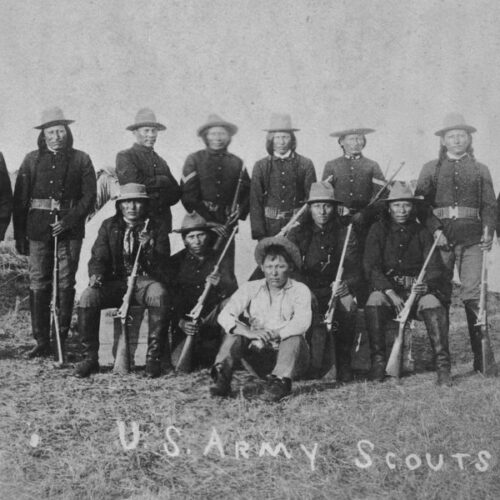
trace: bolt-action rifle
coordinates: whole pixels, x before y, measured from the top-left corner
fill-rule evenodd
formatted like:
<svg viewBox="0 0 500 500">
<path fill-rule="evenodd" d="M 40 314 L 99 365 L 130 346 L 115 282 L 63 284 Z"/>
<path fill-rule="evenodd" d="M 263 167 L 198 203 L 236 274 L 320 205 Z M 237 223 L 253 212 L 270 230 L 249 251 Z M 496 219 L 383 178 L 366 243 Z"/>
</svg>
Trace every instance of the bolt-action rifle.
<svg viewBox="0 0 500 500">
<path fill-rule="evenodd" d="M 60 331 L 58 294 L 59 269 L 58 246 L 58 236 L 55 234 L 54 239 L 53 266 L 52 293 L 50 307 L 51 331 L 54 331 L 58 356 L 57 366 L 62 367 L 64 364 L 64 356 Z M 57 223 L 59 219 L 57 210 L 55 213 L 55 223 Z"/>
</svg>

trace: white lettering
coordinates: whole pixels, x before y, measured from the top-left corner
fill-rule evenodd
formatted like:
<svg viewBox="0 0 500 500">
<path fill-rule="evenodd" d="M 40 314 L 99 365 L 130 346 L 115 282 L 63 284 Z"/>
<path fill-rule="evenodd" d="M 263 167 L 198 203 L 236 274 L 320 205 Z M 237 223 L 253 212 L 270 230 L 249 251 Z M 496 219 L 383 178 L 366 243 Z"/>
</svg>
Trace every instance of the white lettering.
<svg viewBox="0 0 500 500">
<path fill-rule="evenodd" d="M 456 458 L 459 465 L 460 470 L 464 470 L 463 458 L 468 457 L 470 457 L 470 454 L 462 453 L 458 453 L 451 455 L 454 458 Z"/>
<path fill-rule="evenodd" d="M 181 433 L 176 427 L 171 425 L 166 428 L 165 432 L 165 436 L 169 443 L 170 444 L 164 443 L 163 447 L 168 456 L 172 457 L 176 457 L 180 455 L 180 450 L 177 444 L 172 437 L 170 433 L 175 432 L 180 437 Z M 172 450 L 170 449 L 169 444 L 172 446 Z"/>
<path fill-rule="evenodd" d="M 407 456 L 405 460 L 406 465 L 408 469 L 413 471 L 414 470 L 418 469 L 422 464 L 422 462 L 420 458 L 417 454 L 412 453 Z"/>
<path fill-rule="evenodd" d="M 370 456 L 363 448 L 364 444 L 367 446 L 373 451 L 375 447 L 373 443 L 368 440 L 361 440 L 357 442 L 357 447 L 360 454 L 367 462 L 362 462 L 357 458 L 353 461 L 358 468 L 365 469 L 370 467 L 374 464 Z"/>
<path fill-rule="evenodd" d="M 316 454 L 318 449 L 318 445 L 316 442 L 310 453 L 307 449 L 303 444 L 300 444 L 300 447 L 308 458 L 310 462 L 311 471 L 315 471 L 315 466 Z"/>
<path fill-rule="evenodd" d="M 126 430 L 125 424 L 122 420 L 117 421 L 120 441 L 124 450 L 132 450 L 136 448 L 139 442 L 140 438 L 139 426 L 134 420 L 131 425 L 132 426 L 133 440 L 127 443 L 125 434 Z"/>
<path fill-rule="evenodd" d="M 385 458 L 387 466 L 392 470 L 396 469 L 396 463 L 395 461 L 396 457 L 395 453 L 391 452 L 388 452 Z"/>
<path fill-rule="evenodd" d="M 439 453 L 438 464 L 434 465 L 431 460 L 432 457 L 430 453 L 426 453 L 426 460 L 428 465 L 433 471 L 437 471 L 443 468 L 444 462 L 443 455 Z"/>
<path fill-rule="evenodd" d="M 263 456 L 267 453 L 272 456 L 275 457 L 282 451 L 286 458 L 289 459 L 291 458 L 291 454 L 288 451 L 286 447 L 283 443 L 278 443 L 273 450 L 271 446 L 268 442 L 263 442 L 260 449 L 259 453 L 259 457 Z"/>
<path fill-rule="evenodd" d="M 237 441 L 235 444 L 235 456 L 238 460 L 239 459 L 241 455 L 244 459 L 249 459 L 248 451 L 249 451 L 250 446 L 248 442 L 244 441 Z"/>
<path fill-rule="evenodd" d="M 220 437 L 215 428 L 213 426 L 209 442 L 208 443 L 204 450 L 203 454 L 204 456 L 208 455 L 208 454 L 213 447 L 217 448 L 221 457 L 225 457 L 225 455 L 222 442 Z"/>
<path fill-rule="evenodd" d="M 491 454 L 487 451 L 486 450 L 482 450 L 478 452 L 478 458 L 481 463 L 477 463 L 476 462 L 475 467 L 478 471 L 483 472 L 487 471 L 489 467 L 489 463 L 486 461 L 491 459 L 492 458 Z"/>
</svg>

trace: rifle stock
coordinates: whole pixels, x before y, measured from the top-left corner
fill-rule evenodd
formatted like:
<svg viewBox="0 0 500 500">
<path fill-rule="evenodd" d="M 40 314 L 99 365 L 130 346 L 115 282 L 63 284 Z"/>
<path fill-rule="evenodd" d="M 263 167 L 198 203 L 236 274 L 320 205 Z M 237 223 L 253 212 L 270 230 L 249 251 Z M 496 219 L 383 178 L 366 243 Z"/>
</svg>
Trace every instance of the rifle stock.
<svg viewBox="0 0 500 500">
<path fill-rule="evenodd" d="M 128 326 L 127 322 L 130 304 L 138 273 L 139 259 L 143 246 L 142 242 L 138 248 L 131 274 L 128 278 L 127 283 L 127 289 L 122 300 L 122 304 L 116 313 L 116 317 L 120 317 L 121 327 L 121 334 L 118 340 L 118 342 L 113 369 L 113 372 L 120 374 L 130 373 L 131 367 L 131 357 Z M 143 232 L 147 230 L 149 219 L 146 219 Z"/>
<path fill-rule="evenodd" d="M 57 365 L 64 366 L 64 354 L 62 348 L 62 344 L 60 332 L 58 298 L 59 263 L 58 256 L 58 236 L 56 235 L 54 239 L 53 275 L 52 286 L 52 297 L 50 305 L 51 326 L 51 330 L 53 329 L 55 335 L 58 357 Z M 56 211 L 55 218 L 55 223 L 58 223 L 58 215 Z"/>
<path fill-rule="evenodd" d="M 404 335 L 405 329 L 410 313 L 417 298 L 417 294 L 412 291 L 405 304 L 402 310 L 398 315 L 396 319 L 399 324 L 398 334 L 394 342 L 386 368 L 387 375 L 399 378 L 401 373 L 401 366 L 402 354 L 404 343 Z M 418 276 L 415 284 L 419 284 L 423 283 L 425 273 L 438 242 L 440 234 L 440 231 L 435 239 Z"/>
<path fill-rule="evenodd" d="M 189 372 L 191 368 L 192 348 L 194 335 L 186 335 L 183 347 L 175 368 L 176 371 L 180 371 Z M 200 319 L 204 304 L 210 292 L 212 285 L 209 281 L 207 281 L 203 291 L 195 305 L 187 316 L 191 321 L 197 323 Z M 235 226 L 230 236 L 213 269 L 212 274 L 217 273 L 222 262 L 239 227 Z"/>
</svg>

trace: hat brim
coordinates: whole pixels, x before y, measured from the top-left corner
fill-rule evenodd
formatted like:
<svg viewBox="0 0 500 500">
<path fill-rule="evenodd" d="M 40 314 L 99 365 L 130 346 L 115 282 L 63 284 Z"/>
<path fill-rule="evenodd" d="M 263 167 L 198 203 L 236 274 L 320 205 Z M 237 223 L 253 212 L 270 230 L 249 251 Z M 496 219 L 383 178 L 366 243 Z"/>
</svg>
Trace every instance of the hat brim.
<svg viewBox="0 0 500 500">
<path fill-rule="evenodd" d="M 413 197 L 399 197 L 392 199 L 389 198 L 381 200 L 387 203 L 389 203 L 399 201 L 403 201 L 420 202 L 424 201 L 424 197 L 422 196 L 415 196 Z"/>
<path fill-rule="evenodd" d="M 150 200 L 150 197 L 146 194 L 133 194 L 129 195 L 120 196 L 116 199 L 116 203 L 123 201 L 132 200 L 140 200 L 138 199 L 146 200 Z"/>
<path fill-rule="evenodd" d="M 325 203 L 340 204 L 344 203 L 342 201 L 335 199 L 323 197 L 319 197 L 317 198 L 311 198 L 306 201 L 307 204 L 318 203 Z"/>
<path fill-rule="evenodd" d="M 61 120 L 56 120 L 50 121 L 38 126 L 35 126 L 34 129 L 43 130 L 43 129 L 58 125 L 68 125 L 75 122 L 73 121 L 75 120 L 59 119 Z"/>
<path fill-rule="evenodd" d="M 296 132 L 301 130 L 297 128 L 272 128 L 270 129 L 263 129 L 263 131 L 270 132 Z"/>
<path fill-rule="evenodd" d="M 340 138 L 349 135 L 366 135 L 375 132 L 375 129 L 367 128 L 357 128 L 355 129 L 350 129 L 334 132 L 328 135 L 332 136 L 330 137 L 335 137 Z"/>
<path fill-rule="evenodd" d="M 216 127 L 222 127 L 226 129 L 230 135 L 230 136 L 234 136 L 237 132 L 239 128 L 235 125 L 231 123 L 223 121 L 214 121 L 216 122 L 211 122 L 204 125 L 198 128 L 197 133 L 198 136 L 202 136 L 209 128 Z"/>
<path fill-rule="evenodd" d="M 289 240 L 284 237 L 275 236 L 262 239 L 258 244 L 255 250 L 255 259 L 258 265 L 262 265 L 264 257 L 265 250 L 271 245 L 275 245 L 283 247 L 290 257 L 294 263 L 296 269 L 301 269 L 302 265 L 302 259 L 298 247 L 293 243 Z"/>
<path fill-rule="evenodd" d="M 444 136 L 445 133 L 452 130 L 463 130 L 469 133 L 472 133 L 477 132 L 477 128 L 467 125 L 462 125 L 464 124 L 460 125 L 457 125 L 444 128 L 435 132 L 436 137 L 437 136 Z"/>
<path fill-rule="evenodd" d="M 159 131 L 163 131 L 166 130 L 166 126 L 160 123 L 156 122 L 140 122 L 126 127 L 126 130 L 134 131 L 135 130 L 142 127 L 153 127 L 159 130 Z"/>
<path fill-rule="evenodd" d="M 175 229 L 171 232 L 178 233 L 182 235 L 188 234 L 189 233 L 193 231 L 205 231 L 214 233 L 213 229 L 214 228 L 207 224 L 202 224 L 204 225 L 200 225 L 187 228 L 181 228 Z"/>
</svg>

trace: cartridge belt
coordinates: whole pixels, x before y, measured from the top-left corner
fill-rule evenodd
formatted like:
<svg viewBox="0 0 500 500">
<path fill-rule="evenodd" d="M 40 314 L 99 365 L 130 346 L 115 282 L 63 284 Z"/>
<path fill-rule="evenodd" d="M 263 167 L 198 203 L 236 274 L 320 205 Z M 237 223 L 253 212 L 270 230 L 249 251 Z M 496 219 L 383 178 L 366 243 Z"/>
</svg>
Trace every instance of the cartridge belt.
<svg viewBox="0 0 500 500">
<path fill-rule="evenodd" d="M 68 210 L 74 206 L 74 200 L 56 200 L 52 198 L 47 199 L 31 199 L 30 208 L 35 209 L 52 211 L 57 210 L 59 211 L 64 210 Z"/>
<path fill-rule="evenodd" d="M 343 206 L 338 206 L 337 210 L 339 215 L 342 216 L 350 216 L 354 215 L 360 211 L 358 209 L 350 208 Z"/>
<path fill-rule="evenodd" d="M 264 209 L 264 213 L 266 218 L 279 220 L 282 219 L 288 219 L 292 217 L 300 209 L 295 209 L 283 211 L 276 207 L 267 207 L 267 205 Z"/>
<path fill-rule="evenodd" d="M 479 219 L 479 209 L 477 208 L 456 206 L 449 206 L 447 207 L 441 207 L 433 209 L 434 215 L 442 219 Z"/>
</svg>

